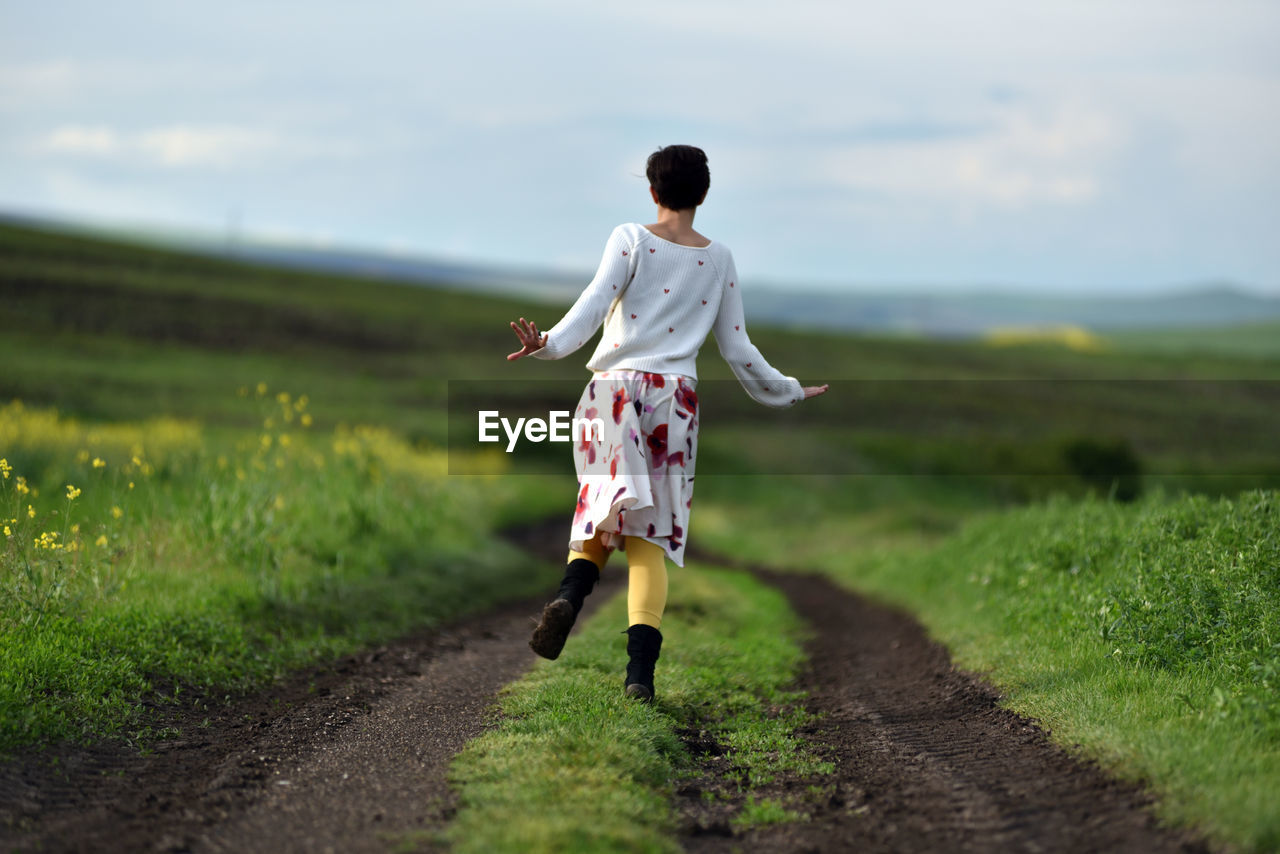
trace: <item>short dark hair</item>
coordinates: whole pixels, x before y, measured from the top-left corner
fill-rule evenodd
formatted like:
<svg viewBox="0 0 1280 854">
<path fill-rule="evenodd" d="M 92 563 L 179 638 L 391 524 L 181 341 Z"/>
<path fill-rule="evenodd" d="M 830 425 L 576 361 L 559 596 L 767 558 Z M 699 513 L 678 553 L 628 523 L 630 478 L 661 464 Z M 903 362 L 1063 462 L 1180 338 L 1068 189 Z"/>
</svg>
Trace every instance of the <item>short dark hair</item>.
<svg viewBox="0 0 1280 854">
<path fill-rule="evenodd" d="M 647 162 L 646 175 L 651 185 L 656 191 L 659 204 L 671 210 L 681 210 L 696 207 L 701 204 L 709 188 L 710 177 L 706 154 L 702 149 L 687 145 L 670 145 L 659 149 L 650 155 Z"/>
</svg>

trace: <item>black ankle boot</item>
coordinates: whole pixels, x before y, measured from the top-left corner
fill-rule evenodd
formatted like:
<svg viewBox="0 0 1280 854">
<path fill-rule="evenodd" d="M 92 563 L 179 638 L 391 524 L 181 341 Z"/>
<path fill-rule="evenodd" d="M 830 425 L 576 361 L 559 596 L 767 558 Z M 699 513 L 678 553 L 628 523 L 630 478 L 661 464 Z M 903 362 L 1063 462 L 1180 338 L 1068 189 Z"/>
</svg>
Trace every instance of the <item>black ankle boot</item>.
<svg viewBox="0 0 1280 854">
<path fill-rule="evenodd" d="M 553 660 L 560 654 L 586 598 L 599 580 L 599 568 L 591 561 L 581 558 L 570 562 L 555 598 L 544 608 L 540 622 L 533 632 L 529 645 L 538 655 Z"/>
<path fill-rule="evenodd" d="M 627 649 L 629 661 L 626 671 L 625 686 L 626 697 L 637 699 L 644 703 L 652 702 L 655 694 L 654 683 L 654 669 L 658 659 L 663 638 L 660 630 L 644 624 L 635 624 L 627 629 L 628 638 Z"/>
<path fill-rule="evenodd" d="M 566 572 L 559 589 L 556 598 L 566 600 L 572 605 L 575 618 L 583 606 L 585 597 L 591 593 L 599 579 L 600 575 L 598 567 L 592 561 L 580 558 L 570 562 L 566 568 Z"/>
</svg>

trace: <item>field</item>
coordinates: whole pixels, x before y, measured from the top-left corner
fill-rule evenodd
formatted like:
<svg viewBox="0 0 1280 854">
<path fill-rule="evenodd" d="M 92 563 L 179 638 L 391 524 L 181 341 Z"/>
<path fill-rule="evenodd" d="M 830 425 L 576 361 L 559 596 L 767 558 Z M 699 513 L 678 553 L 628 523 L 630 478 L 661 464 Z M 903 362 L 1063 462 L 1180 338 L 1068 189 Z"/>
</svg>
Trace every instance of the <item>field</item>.
<svg viewBox="0 0 1280 854">
<path fill-rule="evenodd" d="M 799 826 L 842 828 L 852 812 L 833 812 L 845 765 L 800 737 L 816 732 L 803 682 L 813 629 L 762 577 L 721 567 L 746 563 L 814 574 L 914 614 L 956 659 L 1000 690 L 1005 708 L 1042 722 L 1058 744 L 1155 793 L 1160 821 L 1243 851 L 1280 848 L 1280 824 L 1270 806 L 1280 788 L 1280 529 L 1276 522 L 1280 459 L 1273 419 L 1280 400 L 1280 361 L 1269 329 L 1128 334 L 1079 350 L 1054 341 L 921 341 L 751 329 L 770 361 L 807 382 L 832 382 L 829 395 L 783 413 L 759 409 L 739 391 L 709 345 L 700 363 L 704 423 L 691 544 L 704 549 L 683 580 L 674 570 L 664 693 L 652 709 L 622 705 L 613 679 L 620 601 L 604 601 L 560 661 L 513 673 L 496 723 L 449 761 L 456 800 L 430 829 L 387 833 L 388 846 L 451 845 L 460 850 L 667 850 L 692 846 L 691 828 L 717 827 L 736 840 L 800 839 Z M 340 661 L 553 589 L 557 553 L 521 549 L 499 533 L 566 516 L 575 490 L 567 451 L 547 444 L 515 458 L 461 440 L 476 399 L 529 410 L 573 403 L 585 376 L 580 360 L 505 362 L 515 343 L 505 321 L 524 314 L 551 322 L 560 308 L 435 289 L 295 273 L 3 225 L 0 247 L 0 719 L 1 787 L 101 744 L 144 758 L 164 754 L 245 701 Z M 57 809 L 21 806 L 2 814 L 0 833 L 47 834 Z"/>
</svg>

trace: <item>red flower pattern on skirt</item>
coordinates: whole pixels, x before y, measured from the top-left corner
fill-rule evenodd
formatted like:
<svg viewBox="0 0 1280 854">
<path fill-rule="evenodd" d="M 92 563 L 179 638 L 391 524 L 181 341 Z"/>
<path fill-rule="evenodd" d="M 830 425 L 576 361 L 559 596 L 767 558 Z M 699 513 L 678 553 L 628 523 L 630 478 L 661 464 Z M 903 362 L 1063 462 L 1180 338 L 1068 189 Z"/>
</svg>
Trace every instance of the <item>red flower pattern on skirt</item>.
<svg viewBox="0 0 1280 854">
<path fill-rule="evenodd" d="M 578 450 L 587 455 L 588 463 L 594 463 L 596 458 L 596 443 L 592 441 L 591 430 L 583 429 L 581 433 L 578 446 Z M 597 418 L 599 413 L 595 407 L 589 407 L 582 412 L 582 417 L 589 420 Z"/>
<path fill-rule="evenodd" d="M 583 485 L 579 493 L 576 508 L 575 517 L 575 524 L 579 521 L 585 513 L 589 506 L 587 501 L 588 485 Z"/>
<path fill-rule="evenodd" d="M 696 415 L 697 411 L 698 399 L 696 394 L 693 389 L 686 384 L 682 376 L 678 381 L 678 385 L 676 393 L 676 398 L 679 405 L 691 415 Z"/>
<path fill-rule="evenodd" d="M 655 469 L 662 467 L 666 464 L 666 455 L 668 428 L 668 423 L 663 423 L 656 426 L 654 430 L 646 437 L 649 453 L 650 467 Z"/>
<path fill-rule="evenodd" d="M 622 410 L 629 400 L 625 387 L 620 387 L 615 389 L 613 394 L 612 413 L 613 419 L 615 424 L 621 424 Z"/>
<path fill-rule="evenodd" d="M 577 417 L 599 417 L 593 402 L 600 396 L 611 401 L 611 419 L 604 419 L 604 436 L 585 437 L 573 446 L 580 487 L 569 546 L 577 550 L 598 531 L 641 537 L 662 545 L 670 559 L 682 566 L 692 494 L 698 421 L 695 381 L 682 376 L 625 370 L 595 373 L 577 406 Z"/>
</svg>

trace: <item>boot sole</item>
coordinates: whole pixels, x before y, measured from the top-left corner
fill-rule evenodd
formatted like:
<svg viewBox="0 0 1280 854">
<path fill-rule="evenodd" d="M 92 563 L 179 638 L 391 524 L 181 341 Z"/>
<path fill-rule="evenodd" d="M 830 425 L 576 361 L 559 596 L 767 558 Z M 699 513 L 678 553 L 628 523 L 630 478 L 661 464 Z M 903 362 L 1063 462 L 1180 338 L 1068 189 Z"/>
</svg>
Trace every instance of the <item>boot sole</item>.
<svg viewBox="0 0 1280 854">
<path fill-rule="evenodd" d="M 625 686 L 625 697 L 637 700 L 643 703 L 651 703 L 653 700 L 653 694 L 644 684 L 635 683 Z"/>
<path fill-rule="evenodd" d="M 541 657 L 554 660 L 559 656 L 576 619 L 572 604 L 564 599 L 556 599 L 544 608 L 540 622 L 534 630 L 529 642 L 530 648 Z"/>
</svg>

